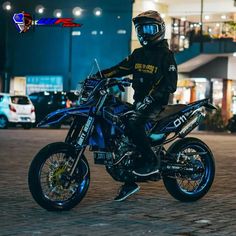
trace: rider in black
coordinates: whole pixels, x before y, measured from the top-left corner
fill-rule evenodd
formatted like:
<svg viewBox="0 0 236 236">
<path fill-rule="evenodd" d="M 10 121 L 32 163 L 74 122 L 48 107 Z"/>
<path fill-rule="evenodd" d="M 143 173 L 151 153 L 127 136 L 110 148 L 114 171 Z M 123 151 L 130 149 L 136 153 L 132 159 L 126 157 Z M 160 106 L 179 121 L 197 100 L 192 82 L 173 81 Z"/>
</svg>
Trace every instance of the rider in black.
<svg viewBox="0 0 236 236">
<path fill-rule="evenodd" d="M 145 133 L 144 125 L 149 118 L 155 116 L 162 110 L 162 106 L 167 104 L 171 93 L 175 92 L 177 84 L 177 68 L 175 59 L 173 53 L 169 50 L 168 41 L 164 39 L 165 33 L 165 24 L 159 13 L 155 11 L 146 11 L 133 18 L 133 23 L 134 23 L 138 39 L 142 46 L 141 48 L 135 49 L 131 55 L 114 67 L 101 71 L 101 75 L 105 78 L 120 77 L 133 74 L 133 81 L 132 86 L 135 92 L 134 97 L 135 113 L 128 122 L 128 136 L 137 147 L 143 157 L 143 161 L 137 169 L 135 169 L 133 173 L 140 176 L 147 176 L 159 172 L 160 162 L 159 158 L 154 153 L 151 148 Z M 118 195 L 115 199 L 117 201 L 121 201 L 139 190 L 139 186 L 135 182 L 128 183 L 127 181 L 122 187 Z"/>
</svg>

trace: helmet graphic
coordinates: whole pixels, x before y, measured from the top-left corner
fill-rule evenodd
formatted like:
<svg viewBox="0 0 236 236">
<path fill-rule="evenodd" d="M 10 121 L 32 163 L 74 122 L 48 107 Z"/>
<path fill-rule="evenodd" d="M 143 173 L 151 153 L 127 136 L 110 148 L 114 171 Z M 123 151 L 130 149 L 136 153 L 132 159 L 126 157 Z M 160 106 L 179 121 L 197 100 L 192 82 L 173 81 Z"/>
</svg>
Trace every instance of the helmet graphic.
<svg viewBox="0 0 236 236">
<path fill-rule="evenodd" d="M 164 39 L 165 33 L 165 25 L 164 21 L 158 12 L 156 11 L 149 10 L 140 14 L 134 18 L 133 17 L 133 22 L 135 27 L 138 39 L 142 46 L 149 46 L 154 44 L 163 39 Z"/>
<path fill-rule="evenodd" d="M 18 13 L 14 14 L 13 18 L 13 22 L 14 21 L 17 28 L 20 33 L 28 31 L 31 26 L 33 22 L 32 17 L 30 14 L 23 12 L 22 13 Z"/>
</svg>

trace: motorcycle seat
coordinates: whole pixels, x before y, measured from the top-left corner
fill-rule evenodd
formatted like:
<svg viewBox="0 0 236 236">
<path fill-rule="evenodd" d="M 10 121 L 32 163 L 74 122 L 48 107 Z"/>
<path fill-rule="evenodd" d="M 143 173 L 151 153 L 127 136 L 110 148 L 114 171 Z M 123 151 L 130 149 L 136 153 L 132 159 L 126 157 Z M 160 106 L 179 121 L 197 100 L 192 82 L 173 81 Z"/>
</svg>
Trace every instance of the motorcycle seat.
<svg viewBox="0 0 236 236">
<path fill-rule="evenodd" d="M 179 112 L 180 111 L 184 109 L 187 105 L 183 104 L 177 104 L 173 105 L 169 105 L 163 106 L 163 110 L 157 115 L 156 120 L 160 120 L 164 118 L 172 115 Z"/>
</svg>

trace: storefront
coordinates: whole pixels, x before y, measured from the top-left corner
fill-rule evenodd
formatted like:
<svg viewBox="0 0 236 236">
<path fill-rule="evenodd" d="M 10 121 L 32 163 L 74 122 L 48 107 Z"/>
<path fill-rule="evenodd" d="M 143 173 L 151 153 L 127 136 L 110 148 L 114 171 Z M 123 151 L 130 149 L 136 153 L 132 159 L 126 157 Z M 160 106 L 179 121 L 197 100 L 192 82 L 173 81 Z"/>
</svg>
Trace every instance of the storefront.
<svg viewBox="0 0 236 236">
<path fill-rule="evenodd" d="M 232 81 L 232 109 L 231 107 L 232 114 L 236 114 L 236 81 Z"/>
<path fill-rule="evenodd" d="M 210 90 L 210 86 L 209 81 L 205 78 L 184 78 L 186 79 L 181 79 L 178 81 L 177 90 L 174 95 L 173 103 L 175 104 L 176 103 L 187 104 L 193 102 L 197 100 L 200 100 L 205 98 L 208 97 L 209 92 Z"/>
<path fill-rule="evenodd" d="M 178 86 L 176 93 L 175 91 L 173 102 L 174 104 L 178 103 L 185 104 L 206 98 L 210 98 L 211 102 L 217 107 L 222 108 L 222 115 L 226 121 L 234 114 L 236 114 L 236 81 L 232 80 L 216 78 L 209 79 L 203 78 L 187 78 L 183 79 L 179 79 Z"/>
</svg>

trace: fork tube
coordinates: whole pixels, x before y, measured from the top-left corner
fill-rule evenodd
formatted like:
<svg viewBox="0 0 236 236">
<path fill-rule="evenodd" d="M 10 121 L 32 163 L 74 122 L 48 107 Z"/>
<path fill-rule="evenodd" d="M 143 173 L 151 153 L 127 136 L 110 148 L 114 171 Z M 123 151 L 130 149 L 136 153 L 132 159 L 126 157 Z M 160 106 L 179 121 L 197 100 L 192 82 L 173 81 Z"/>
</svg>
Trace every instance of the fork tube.
<svg viewBox="0 0 236 236">
<path fill-rule="evenodd" d="M 86 142 L 93 127 L 94 122 L 95 118 L 94 117 L 94 113 L 93 116 L 89 116 L 87 120 L 80 133 L 79 138 L 77 142 L 77 144 L 81 149 L 78 154 L 77 158 L 73 164 L 73 165 L 70 171 L 70 177 L 72 177 L 77 166 L 83 153 L 84 153 L 86 146 L 84 146 L 85 142 Z M 100 98 L 99 101 L 97 105 L 96 114 L 98 114 L 98 113 L 102 107 L 107 97 L 107 94 Z"/>
<path fill-rule="evenodd" d="M 73 166 L 70 171 L 70 177 L 72 177 L 76 167 L 77 167 L 79 160 L 80 162 L 80 157 L 81 157 L 85 150 L 85 147 L 81 149 L 74 163 L 73 162 Z"/>
<path fill-rule="evenodd" d="M 96 113 L 99 113 L 100 111 L 100 110 L 104 104 L 105 101 L 107 97 L 107 94 L 104 95 L 104 96 L 100 98 L 97 105 L 97 109 Z"/>
</svg>

